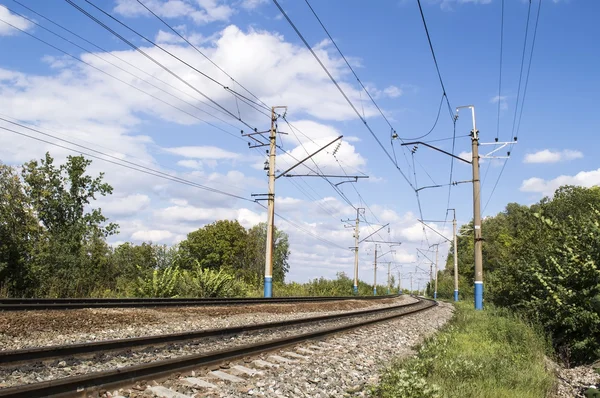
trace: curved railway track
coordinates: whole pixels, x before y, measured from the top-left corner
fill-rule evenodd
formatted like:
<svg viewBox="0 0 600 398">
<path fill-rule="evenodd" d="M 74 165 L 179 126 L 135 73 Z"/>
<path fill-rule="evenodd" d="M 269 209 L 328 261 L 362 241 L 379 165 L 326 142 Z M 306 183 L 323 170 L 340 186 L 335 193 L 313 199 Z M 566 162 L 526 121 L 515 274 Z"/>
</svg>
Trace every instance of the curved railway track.
<svg viewBox="0 0 600 398">
<path fill-rule="evenodd" d="M 35 363 L 57 357 L 71 357 L 75 355 L 92 355 L 118 350 L 130 350 L 144 346 L 151 346 L 218 336 L 223 337 L 242 332 L 255 331 L 267 331 L 271 329 L 318 323 L 340 319 L 361 318 L 356 321 L 304 333 L 300 333 L 250 344 L 135 365 L 122 368 L 96 372 L 35 383 L 4 388 L 0 388 L 0 397 L 83 396 L 97 390 L 131 383 L 144 379 L 165 377 L 176 372 L 183 372 L 196 368 L 208 367 L 313 340 L 376 323 L 390 320 L 429 309 L 437 305 L 435 301 L 416 298 L 420 301 L 409 304 L 330 315 L 238 327 L 206 330 L 193 332 L 88 343 L 0 352 L 0 366 L 4 367 L 16 363 Z"/>
<path fill-rule="evenodd" d="M 286 297 L 264 298 L 204 298 L 200 299 L 194 298 L 139 298 L 123 299 L 101 298 L 86 298 L 78 299 L 64 298 L 50 299 L 20 298 L 0 299 L 0 311 L 47 310 L 81 309 L 86 308 L 128 308 L 194 306 L 221 306 L 267 304 L 276 304 L 356 300 L 362 300 L 366 301 L 398 297 L 398 295 L 386 295 L 384 296 L 349 296 L 327 297 Z"/>
</svg>

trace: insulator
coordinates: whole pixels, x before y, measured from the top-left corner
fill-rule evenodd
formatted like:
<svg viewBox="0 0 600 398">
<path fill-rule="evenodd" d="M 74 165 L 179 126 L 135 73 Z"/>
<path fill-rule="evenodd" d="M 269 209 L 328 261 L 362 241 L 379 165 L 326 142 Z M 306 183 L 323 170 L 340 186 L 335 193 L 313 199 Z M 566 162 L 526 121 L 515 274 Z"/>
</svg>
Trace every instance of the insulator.
<svg viewBox="0 0 600 398">
<path fill-rule="evenodd" d="M 496 137 L 495 140 L 495 142 L 498 142 L 498 137 Z"/>
</svg>

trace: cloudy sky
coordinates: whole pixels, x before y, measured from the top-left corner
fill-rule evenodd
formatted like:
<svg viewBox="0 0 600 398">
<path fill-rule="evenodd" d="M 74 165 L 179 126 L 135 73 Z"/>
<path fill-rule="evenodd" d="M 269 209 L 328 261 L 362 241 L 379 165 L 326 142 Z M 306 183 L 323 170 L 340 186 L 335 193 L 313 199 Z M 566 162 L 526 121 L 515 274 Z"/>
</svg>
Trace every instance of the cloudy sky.
<svg viewBox="0 0 600 398">
<path fill-rule="evenodd" d="M 269 130 L 268 106 L 287 105 L 286 116 L 278 120 L 277 170 L 282 171 L 340 135 L 345 137 L 296 170 L 296 174 L 369 175 L 352 184 L 345 178 L 295 177 L 276 180 L 276 225 L 291 236 L 290 280 L 302 281 L 320 276 L 333 277 L 340 271 L 352 274 L 352 231 L 340 220 L 355 219 L 357 206 L 361 208 L 361 240 L 389 222 L 373 239 L 403 243 L 379 259 L 378 281 L 385 281 L 388 261 L 403 273 L 403 285 L 408 285 L 408 273 L 429 267 L 427 258 L 416 250 L 440 242 L 440 261 L 444 261 L 449 246 L 434 230 L 451 237 L 448 208 L 455 208 L 459 225 L 472 218 L 472 186 L 466 183 L 448 186 L 449 182 L 469 181 L 471 165 L 455 160 L 450 181 L 451 158 L 421 145 L 414 153 L 399 144 L 418 137 L 450 153 L 454 128 L 448 107 L 474 104 L 482 143 L 518 140 L 518 144 L 497 150 L 496 156 L 511 151 L 511 159 L 482 159 L 482 199 L 483 216 L 497 214 L 509 202 L 532 204 L 564 184 L 589 186 L 600 183 L 600 168 L 594 155 L 600 119 L 596 94 L 600 89 L 600 54 L 597 49 L 599 3 L 576 0 L 543 0 L 531 66 L 529 62 L 539 1 L 532 0 L 527 45 L 523 51 L 529 1 L 505 0 L 501 85 L 499 92 L 501 0 L 421 0 L 449 103 L 445 103 L 416 0 L 365 2 L 354 0 L 314 1 L 310 3 L 379 108 L 372 103 L 304 0 L 283 0 L 279 2 L 355 108 L 355 112 L 271 0 L 143 0 L 144 4 L 195 46 L 188 45 L 135 0 L 72 0 L 77 5 L 123 38 L 110 32 L 65 1 L 0 0 L 0 161 L 15 166 L 49 152 L 59 161 L 78 151 L 95 156 L 92 172 L 106 172 L 106 181 L 114 186 L 114 195 L 98 201 L 104 212 L 122 227 L 111 243 L 148 241 L 175 245 L 191 231 L 219 219 L 235 219 L 248 228 L 266 219 L 265 209 L 250 195 L 266 193 L 265 148 L 250 148 L 242 132 Z M 462 109 L 455 125 L 455 154 L 469 158 L 471 116 Z M 374 242 L 360 246 L 360 279 L 373 281 Z M 416 219 L 434 220 L 426 230 Z M 480 146 L 483 155 L 494 150 L 496 146 Z M 414 189 L 435 185 L 442 187 L 420 189 L 418 202 Z M 381 245 L 379 254 L 390 251 L 388 244 Z M 150 44 L 127 26 L 159 45 Z M 141 173 L 139 166 L 156 171 Z M 392 127 L 399 137 L 392 142 Z"/>
</svg>

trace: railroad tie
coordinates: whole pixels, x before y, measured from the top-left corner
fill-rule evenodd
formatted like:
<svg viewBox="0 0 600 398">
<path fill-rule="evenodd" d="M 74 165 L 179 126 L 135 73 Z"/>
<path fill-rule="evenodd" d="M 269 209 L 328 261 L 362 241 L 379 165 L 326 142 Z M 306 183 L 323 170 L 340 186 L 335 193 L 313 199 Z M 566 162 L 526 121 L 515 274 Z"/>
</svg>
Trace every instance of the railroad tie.
<svg viewBox="0 0 600 398">
<path fill-rule="evenodd" d="M 161 398 L 193 398 L 189 396 L 172 390 L 163 386 L 151 386 L 146 389 L 153 393 L 156 397 Z"/>
</svg>

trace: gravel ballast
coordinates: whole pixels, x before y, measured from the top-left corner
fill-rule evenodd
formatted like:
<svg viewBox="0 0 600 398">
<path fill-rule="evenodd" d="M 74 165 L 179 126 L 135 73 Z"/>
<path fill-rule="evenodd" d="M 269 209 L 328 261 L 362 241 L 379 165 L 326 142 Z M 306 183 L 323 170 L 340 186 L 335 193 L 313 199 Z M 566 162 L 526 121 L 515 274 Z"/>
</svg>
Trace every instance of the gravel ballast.
<svg viewBox="0 0 600 398">
<path fill-rule="evenodd" d="M 230 307 L 180 307 L 158 308 L 104 309 L 59 310 L 41 311 L 0 312 L 0 350 L 12 350 L 33 347 L 70 344 L 113 339 L 147 336 L 261 323 L 339 313 L 351 310 L 386 307 L 415 301 L 411 297 L 401 296 L 397 298 L 372 301 L 351 300 L 317 303 L 306 303 L 234 306 Z"/>
<path fill-rule="evenodd" d="M 132 398 L 147 397 L 165 397 L 165 389 L 182 395 L 170 395 L 177 398 L 192 397 L 246 397 L 250 396 L 271 397 L 335 397 L 368 396 L 369 386 L 377 383 L 380 372 L 394 358 L 414 355 L 413 347 L 434 333 L 451 319 L 453 312 L 452 304 L 442 303 L 437 307 L 390 321 L 364 327 L 323 340 L 305 343 L 281 350 L 226 364 L 219 369 L 199 369 L 190 374 L 175 376 L 166 380 L 142 382 L 131 388 L 125 388 L 118 391 L 88 395 L 107 397 L 123 396 Z M 241 381 L 229 381 L 222 379 L 222 373 L 238 377 Z M 190 380 L 210 383 L 212 387 L 193 386 Z M 242 370 L 249 369 L 260 374 L 249 375 Z"/>
<path fill-rule="evenodd" d="M 152 346 L 118 351 L 107 353 L 99 353 L 91 357 L 63 358 L 57 360 L 0 367 L 0 379 L 5 387 L 51 380 L 66 377 L 119 368 L 186 356 L 193 354 L 200 354 L 289 336 L 321 330 L 336 326 L 347 325 L 359 321 L 379 318 L 394 313 L 409 311 L 416 307 L 410 307 L 372 315 L 365 315 L 337 320 L 314 322 L 306 325 L 278 328 L 262 331 L 239 333 L 234 335 L 220 336 L 158 346 Z M 418 306 L 428 306 L 429 302 L 423 302 Z"/>
</svg>

